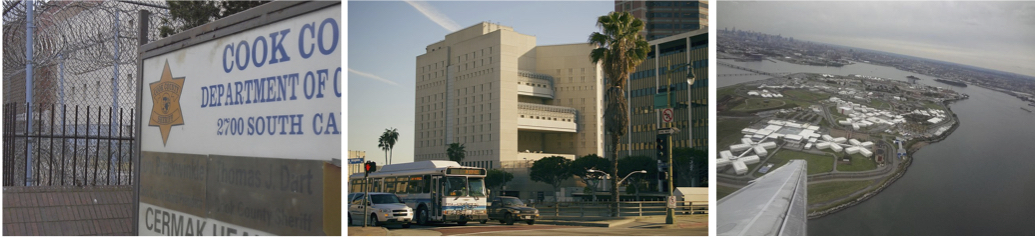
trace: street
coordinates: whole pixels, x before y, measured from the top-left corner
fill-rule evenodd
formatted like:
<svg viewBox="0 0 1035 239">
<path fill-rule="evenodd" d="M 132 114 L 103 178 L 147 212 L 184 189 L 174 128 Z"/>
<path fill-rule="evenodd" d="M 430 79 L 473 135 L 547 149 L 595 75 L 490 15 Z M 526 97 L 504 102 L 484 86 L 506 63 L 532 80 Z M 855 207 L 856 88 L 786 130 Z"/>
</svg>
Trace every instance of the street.
<svg viewBox="0 0 1035 239">
<path fill-rule="evenodd" d="M 554 221 L 545 220 L 537 221 L 535 225 L 529 225 L 522 223 L 516 223 L 512 225 L 504 225 L 492 220 L 486 224 L 470 223 L 464 226 L 453 224 L 435 224 L 430 226 L 414 225 L 410 228 L 403 228 L 399 226 L 387 226 L 387 235 L 394 236 L 649 236 L 707 236 L 708 226 L 708 216 L 704 215 L 689 215 L 677 216 L 674 224 L 670 225 L 664 224 L 664 216 L 657 216 L 630 218 L 607 221 L 588 222 Z M 354 233 L 352 231 L 359 231 L 361 227 L 349 226 L 350 236 L 372 236 L 384 234 L 374 234 L 370 235 Z M 379 233 L 385 233 L 382 229 Z M 362 229 L 366 231 L 371 229 Z"/>
</svg>

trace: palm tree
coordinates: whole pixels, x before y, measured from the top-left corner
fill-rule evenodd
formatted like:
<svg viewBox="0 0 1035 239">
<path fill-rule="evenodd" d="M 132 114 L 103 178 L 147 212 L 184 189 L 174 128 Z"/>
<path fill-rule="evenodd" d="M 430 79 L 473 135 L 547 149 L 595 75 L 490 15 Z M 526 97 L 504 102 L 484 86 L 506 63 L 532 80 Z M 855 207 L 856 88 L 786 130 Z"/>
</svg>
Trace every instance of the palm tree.
<svg viewBox="0 0 1035 239">
<path fill-rule="evenodd" d="M 597 25 L 604 33 L 594 32 L 589 37 L 589 43 L 594 44 L 599 48 L 591 50 L 590 57 L 593 63 L 600 63 L 606 78 L 606 87 L 605 98 L 607 102 L 605 110 L 605 127 L 610 137 L 612 153 L 612 179 L 621 178 L 618 174 L 618 150 L 619 140 L 626 132 L 628 117 L 627 113 L 628 105 L 624 93 L 629 74 L 646 58 L 650 49 L 648 44 L 640 34 L 644 27 L 644 23 L 627 12 L 611 12 L 610 14 L 598 17 Z M 619 199 L 618 180 L 612 180 L 611 192 L 615 206 L 612 210 L 613 215 L 617 217 L 617 207 Z"/>
<path fill-rule="evenodd" d="M 387 135 L 383 134 L 379 137 L 378 143 L 379 141 L 379 143 L 378 147 L 383 151 L 385 152 L 386 162 L 386 166 L 388 163 L 388 151 L 389 149 L 387 141 Z"/>
<path fill-rule="evenodd" d="M 465 147 L 463 144 L 456 143 L 452 143 L 449 146 L 448 150 L 447 148 L 447 155 L 449 159 L 449 160 L 454 161 L 459 163 L 462 161 L 466 154 Z"/>
<path fill-rule="evenodd" d="M 393 152 L 394 146 L 398 140 L 399 134 L 395 128 L 389 128 L 391 129 L 386 129 L 379 140 L 380 145 L 379 146 L 381 149 L 386 151 L 386 164 L 391 164 L 390 156 L 387 156 Z"/>
</svg>

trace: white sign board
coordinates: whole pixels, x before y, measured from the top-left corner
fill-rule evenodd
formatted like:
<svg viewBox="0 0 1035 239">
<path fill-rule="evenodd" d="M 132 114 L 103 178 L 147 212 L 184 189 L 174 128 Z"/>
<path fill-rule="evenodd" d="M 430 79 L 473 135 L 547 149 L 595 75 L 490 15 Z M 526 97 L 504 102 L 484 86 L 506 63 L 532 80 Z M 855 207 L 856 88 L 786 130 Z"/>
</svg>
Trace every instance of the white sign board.
<svg viewBox="0 0 1035 239">
<path fill-rule="evenodd" d="M 230 155 L 281 158 L 299 158 L 328 161 L 341 156 L 341 134 L 343 130 L 341 108 L 342 70 L 341 61 L 342 41 L 340 7 L 333 7 L 287 20 L 278 22 L 159 56 L 146 59 L 143 63 L 144 72 L 143 111 L 145 127 L 141 146 L 143 151 Z M 170 126 L 166 135 L 154 132 L 164 130 L 163 122 L 151 123 L 152 113 L 172 109 L 177 103 L 163 101 L 165 90 L 149 88 L 162 80 L 167 65 L 171 79 L 182 79 L 178 103 L 180 116 L 171 111 L 173 118 L 182 117 L 181 122 Z"/>
<path fill-rule="evenodd" d="M 344 129 L 341 108 L 343 32 L 340 3 L 321 2 L 283 3 L 274 2 L 239 14 L 254 15 L 267 19 L 265 14 L 302 14 L 274 22 L 258 22 L 259 26 L 146 58 L 140 66 L 143 70 L 142 115 L 138 224 L 140 235 L 331 235 L 340 234 L 340 167 L 328 163 L 341 156 L 341 133 Z M 255 24 L 249 22 L 229 25 L 228 29 Z"/>
<path fill-rule="evenodd" d="M 667 203 L 667 208 L 672 209 L 676 208 L 676 196 L 668 196 Z"/>
</svg>

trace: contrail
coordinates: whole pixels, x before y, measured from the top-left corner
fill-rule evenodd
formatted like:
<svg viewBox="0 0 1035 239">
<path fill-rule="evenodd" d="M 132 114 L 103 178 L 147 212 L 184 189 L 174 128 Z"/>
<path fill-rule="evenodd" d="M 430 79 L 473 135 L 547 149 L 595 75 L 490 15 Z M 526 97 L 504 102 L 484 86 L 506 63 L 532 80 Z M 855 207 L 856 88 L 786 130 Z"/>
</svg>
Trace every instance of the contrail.
<svg viewBox="0 0 1035 239">
<path fill-rule="evenodd" d="M 455 22 L 441 13 L 436 9 L 427 3 L 422 1 L 412 1 L 408 0 L 404 2 L 406 2 L 434 22 L 449 31 L 454 32 L 461 29 L 459 25 Z"/>
<path fill-rule="evenodd" d="M 399 86 L 399 84 L 381 77 L 372 74 L 359 71 L 349 68 L 348 71 L 359 75 L 378 80 L 387 83 L 397 86 Z"/>
</svg>

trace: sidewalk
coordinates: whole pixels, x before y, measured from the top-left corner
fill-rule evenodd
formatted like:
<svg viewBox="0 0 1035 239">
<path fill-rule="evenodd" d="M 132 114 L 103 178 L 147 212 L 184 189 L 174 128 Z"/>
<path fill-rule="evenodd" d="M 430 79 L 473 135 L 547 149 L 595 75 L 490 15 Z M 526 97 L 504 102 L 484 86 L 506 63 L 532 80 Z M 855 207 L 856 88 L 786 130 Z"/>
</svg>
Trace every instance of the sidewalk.
<svg viewBox="0 0 1035 239">
<path fill-rule="evenodd" d="M 548 220 L 544 219 L 537 220 L 535 224 L 567 225 L 572 226 L 617 228 L 615 227 L 638 228 L 665 228 L 670 229 L 687 228 L 699 226 L 707 226 L 708 222 L 708 214 L 702 214 L 687 215 L 683 214 L 677 214 L 674 219 L 674 224 L 665 224 L 666 216 L 654 216 L 626 217 L 602 219 L 569 220 L 557 219 L 552 219 Z"/>
<path fill-rule="evenodd" d="M 388 236 L 388 231 L 386 228 L 378 226 L 363 227 L 361 226 L 347 226 L 347 236 Z"/>
</svg>

